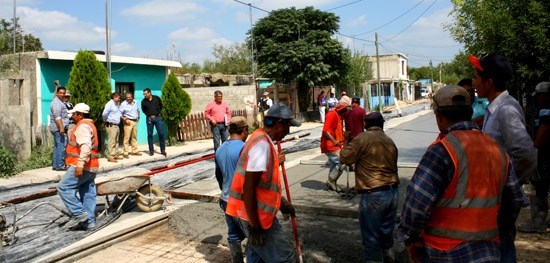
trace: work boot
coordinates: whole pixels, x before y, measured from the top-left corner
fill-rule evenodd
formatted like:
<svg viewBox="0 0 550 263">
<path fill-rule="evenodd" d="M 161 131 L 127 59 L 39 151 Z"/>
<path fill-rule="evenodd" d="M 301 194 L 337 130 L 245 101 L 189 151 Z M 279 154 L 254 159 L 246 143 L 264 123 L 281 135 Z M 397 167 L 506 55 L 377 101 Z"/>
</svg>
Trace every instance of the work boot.
<svg viewBox="0 0 550 263">
<path fill-rule="evenodd" d="M 231 257 L 231 262 L 234 263 L 243 263 L 243 255 L 241 246 L 241 242 L 236 241 L 234 242 L 229 242 L 229 245 Z"/>
<path fill-rule="evenodd" d="M 329 178 L 326 182 L 326 186 L 329 191 L 331 190 L 337 192 L 341 191 L 340 190 L 336 182 L 337 181 L 332 180 Z"/>
<path fill-rule="evenodd" d="M 383 249 L 383 263 L 394 263 L 395 261 L 395 257 L 394 252 L 392 248 L 388 248 L 390 249 Z"/>
<path fill-rule="evenodd" d="M 529 233 L 537 233 L 544 234 L 546 231 L 546 219 L 548 211 L 548 206 L 547 201 L 543 200 L 542 202 L 535 196 L 530 196 L 531 208 L 531 218 L 529 222 L 522 224 L 518 225 L 518 230 L 522 232 Z"/>
</svg>

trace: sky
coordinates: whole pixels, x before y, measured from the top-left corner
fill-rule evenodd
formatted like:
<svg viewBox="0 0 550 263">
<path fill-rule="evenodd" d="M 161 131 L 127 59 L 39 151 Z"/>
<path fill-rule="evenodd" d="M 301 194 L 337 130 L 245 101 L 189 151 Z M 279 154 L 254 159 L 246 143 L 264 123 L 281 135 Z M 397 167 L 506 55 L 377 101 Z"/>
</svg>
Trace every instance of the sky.
<svg viewBox="0 0 550 263">
<path fill-rule="evenodd" d="M 443 25 L 452 21 L 449 15 L 452 9 L 451 0 L 247 0 L 242 0 L 246 5 L 234 0 L 110 0 L 111 4 L 111 46 L 112 55 L 160 59 L 173 59 L 191 63 L 196 62 L 201 63 L 206 59 L 213 59 L 212 45 L 227 45 L 243 42 L 251 25 L 250 16 L 253 23 L 268 15 L 267 11 L 291 7 L 301 8 L 312 6 L 320 10 L 335 13 L 340 19 L 340 29 L 336 37 L 345 47 L 361 51 L 365 54 L 376 55 L 374 40 L 376 31 L 378 33 L 380 54 L 402 53 L 408 57 L 410 67 L 428 66 L 430 60 L 436 65 L 441 62 L 450 62 L 462 47 L 450 37 L 449 31 L 444 30 Z M 106 18 L 105 1 L 94 0 L 16 0 L 16 12 L 25 33 L 30 33 L 40 38 L 45 50 L 76 51 L 80 49 L 97 50 L 106 50 Z M 0 18 L 12 19 L 14 0 L 0 0 Z M 254 7 L 250 15 L 249 3 Z"/>
</svg>

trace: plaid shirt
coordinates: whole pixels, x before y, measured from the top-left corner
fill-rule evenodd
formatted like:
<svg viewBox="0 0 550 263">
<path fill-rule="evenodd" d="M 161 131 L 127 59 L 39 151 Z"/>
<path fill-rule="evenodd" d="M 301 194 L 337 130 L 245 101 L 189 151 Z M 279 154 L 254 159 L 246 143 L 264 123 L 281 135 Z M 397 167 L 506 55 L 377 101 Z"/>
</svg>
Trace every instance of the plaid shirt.
<svg viewBox="0 0 550 263">
<path fill-rule="evenodd" d="M 442 195 L 452 180 L 455 171 L 453 161 L 444 146 L 440 142 L 429 147 L 420 162 L 407 188 L 405 203 L 402 210 L 400 223 L 398 227 L 399 235 L 399 241 L 404 241 L 408 244 L 413 243 L 420 238 L 420 234 L 430 219 L 430 210 L 433 205 Z M 449 251 L 441 251 L 425 245 L 425 248 L 431 262 L 500 262 L 500 253 L 497 242 L 491 241 L 476 241 L 474 242 L 463 242 Z M 524 195 L 520 188 L 519 182 L 511 165 L 510 164 L 506 183 L 503 190 L 501 207 L 498 215 L 499 232 L 508 231 L 514 224 L 523 203 Z M 475 124 L 469 121 L 464 121 L 452 125 L 441 134 L 447 134 L 451 131 L 480 129 Z"/>
</svg>

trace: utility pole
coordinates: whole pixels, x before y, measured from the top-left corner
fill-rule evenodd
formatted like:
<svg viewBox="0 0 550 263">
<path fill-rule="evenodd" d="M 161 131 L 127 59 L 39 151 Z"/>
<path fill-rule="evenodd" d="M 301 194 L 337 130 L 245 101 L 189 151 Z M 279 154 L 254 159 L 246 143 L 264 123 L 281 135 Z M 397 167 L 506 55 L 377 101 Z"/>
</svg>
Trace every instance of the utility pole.
<svg viewBox="0 0 550 263">
<path fill-rule="evenodd" d="M 439 82 L 441 86 L 442 83 L 442 77 L 441 62 L 439 65 Z"/>
<path fill-rule="evenodd" d="M 110 31 L 109 22 L 109 11 L 108 0 L 105 0 L 106 20 L 106 60 L 108 75 L 109 82 L 111 85 L 111 77 L 110 58 L 110 38 L 109 29 Z"/>
<path fill-rule="evenodd" d="M 255 62 L 254 59 L 254 37 L 252 31 L 253 23 L 252 14 L 252 10 L 251 3 L 247 4 L 249 5 L 250 23 L 251 27 L 251 51 L 250 49 L 251 55 L 251 59 L 252 73 L 252 77 L 255 88 L 255 90 L 258 90 L 259 87 L 256 84 Z"/>
<path fill-rule="evenodd" d="M 430 66 L 431 80 L 430 78 L 431 85 L 431 89 L 432 95 L 434 91 L 433 80 L 433 74 L 432 65 L 432 61 L 431 59 L 429 64 Z"/>
<path fill-rule="evenodd" d="M 14 0 L 13 9 L 13 50 L 14 56 L 16 53 L 16 34 L 17 28 L 16 11 L 16 0 Z"/>
<path fill-rule="evenodd" d="M 380 64 L 379 57 L 378 42 L 377 33 L 375 33 L 375 44 L 376 48 L 377 66 L 377 90 L 379 101 L 379 111 L 382 112 L 382 102 L 381 93 L 380 70 Z"/>
</svg>

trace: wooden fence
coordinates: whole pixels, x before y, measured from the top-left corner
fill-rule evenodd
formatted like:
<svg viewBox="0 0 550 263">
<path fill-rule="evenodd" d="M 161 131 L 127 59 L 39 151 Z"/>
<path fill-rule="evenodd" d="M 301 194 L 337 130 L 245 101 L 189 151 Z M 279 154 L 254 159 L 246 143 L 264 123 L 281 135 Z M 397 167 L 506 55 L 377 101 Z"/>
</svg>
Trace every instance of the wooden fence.
<svg viewBox="0 0 550 263">
<path fill-rule="evenodd" d="M 190 141 L 206 139 L 213 138 L 212 133 L 210 128 L 209 121 L 205 117 L 204 112 L 199 112 L 201 113 L 190 114 L 182 121 L 178 127 L 177 137 L 178 141 Z M 230 112 L 232 116 L 242 116 L 246 118 L 246 110 L 234 110 Z"/>
</svg>

